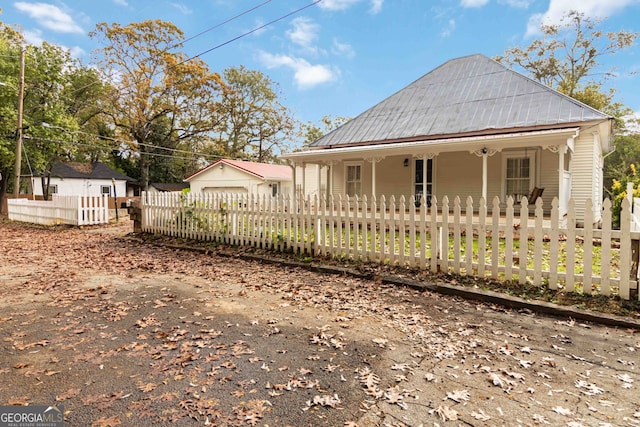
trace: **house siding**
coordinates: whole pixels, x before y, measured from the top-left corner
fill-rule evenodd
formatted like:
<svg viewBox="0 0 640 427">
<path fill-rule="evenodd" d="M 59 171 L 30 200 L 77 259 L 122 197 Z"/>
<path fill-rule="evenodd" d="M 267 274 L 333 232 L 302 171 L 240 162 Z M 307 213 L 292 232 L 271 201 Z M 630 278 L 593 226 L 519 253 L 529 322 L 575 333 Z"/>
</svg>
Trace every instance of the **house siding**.
<svg viewBox="0 0 640 427">
<path fill-rule="evenodd" d="M 545 211 L 549 211 L 551 207 L 551 203 L 554 197 L 559 197 L 559 154 L 543 149 L 538 152 L 537 161 L 538 175 L 537 186 L 544 189 L 542 196 L 543 204 Z"/>
<path fill-rule="evenodd" d="M 271 189 L 266 182 L 259 178 L 253 176 L 228 165 L 224 165 L 222 168 L 214 167 L 206 171 L 190 180 L 191 192 L 219 192 L 246 193 L 262 195 L 271 195 Z M 281 191 L 284 191 L 284 184 Z"/>
<path fill-rule="evenodd" d="M 571 165 L 572 181 L 572 186 L 571 195 L 574 200 L 580 201 L 576 203 L 576 214 L 578 218 L 584 218 L 585 206 L 585 200 L 590 197 L 593 201 L 594 195 L 594 186 L 598 185 L 593 181 L 594 169 L 596 166 L 594 160 L 594 151 L 601 147 L 594 147 L 594 137 L 593 133 L 585 131 L 575 140 L 574 148 L 574 152 Z"/>
<path fill-rule="evenodd" d="M 102 196 L 102 186 L 110 186 L 110 196 L 113 197 L 113 184 L 111 179 L 93 179 L 63 178 L 51 177 L 50 182 L 50 187 L 56 185 L 59 191 L 55 194 L 67 196 Z M 118 197 L 127 197 L 126 181 L 120 180 L 116 180 L 116 192 Z M 35 196 L 43 196 L 43 189 L 40 177 L 33 178 L 33 190 Z"/>
</svg>

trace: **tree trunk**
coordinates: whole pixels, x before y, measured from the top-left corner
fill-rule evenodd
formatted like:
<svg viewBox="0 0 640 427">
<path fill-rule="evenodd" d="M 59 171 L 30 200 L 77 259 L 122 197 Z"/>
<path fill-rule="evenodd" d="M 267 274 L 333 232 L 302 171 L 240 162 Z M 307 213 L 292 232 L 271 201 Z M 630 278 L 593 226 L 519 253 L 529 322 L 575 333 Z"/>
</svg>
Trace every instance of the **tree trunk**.
<svg viewBox="0 0 640 427">
<path fill-rule="evenodd" d="M 141 187 L 144 192 L 148 191 L 149 179 L 149 165 L 150 161 L 146 153 L 142 151 L 140 153 L 140 181 Z"/>
<path fill-rule="evenodd" d="M 5 203 L 7 186 L 9 174 L 10 172 L 8 168 L 0 170 L 0 174 L 2 178 L 0 181 L 0 213 L 3 214 L 9 214 L 4 207 Z"/>
</svg>

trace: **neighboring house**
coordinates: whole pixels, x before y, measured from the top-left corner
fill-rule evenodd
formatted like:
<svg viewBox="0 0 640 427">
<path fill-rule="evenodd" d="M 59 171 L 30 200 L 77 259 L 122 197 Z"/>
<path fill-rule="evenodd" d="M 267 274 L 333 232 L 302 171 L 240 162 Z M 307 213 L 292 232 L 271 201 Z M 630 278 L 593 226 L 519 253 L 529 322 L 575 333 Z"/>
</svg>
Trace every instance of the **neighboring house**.
<svg viewBox="0 0 640 427">
<path fill-rule="evenodd" d="M 190 185 L 184 182 L 182 183 L 150 183 L 148 187 L 148 192 L 179 192 L 185 189 L 189 189 Z"/>
<path fill-rule="evenodd" d="M 291 194 L 293 187 L 292 167 L 288 166 L 237 160 L 221 159 L 196 172 L 185 178 L 185 182 L 189 183 L 192 192 L 218 192 L 240 194 L 247 194 L 275 196 L 279 194 Z"/>
<path fill-rule="evenodd" d="M 498 196 L 503 204 L 509 195 L 518 201 L 536 188 L 544 189 L 542 197 L 546 210 L 550 210 L 552 198 L 558 197 L 562 213 L 566 213 L 569 197 L 574 199 L 579 222 L 583 218 L 586 199 L 592 198 L 595 221 L 600 219 L 603 196 L 603 155 L 612 148 L 613 118 L 507 68 L 482 54 L 450 60 L 333 131 L 312 143 L 307 151 L 289 153 L 283 156 L 300 171 L 313 167 L 323 169 L 316 174 L 319 185 L 335 195 L 400 196 L 435 195 L 439 201 L 445 196 L 466 198 L 472 196 L 476 207 L 479 197 L 487 198 L 489 208 L 493 198 Z M 296 184 L 300 185 L 299 178 L 304 172 L 296 173 Z"/>
<path fill-rule="evenodd" d="M 124 175 L 99 162 L 94 163 L 56 162 L 52 168 L 51 173 L 49 194 L 88 196 L 99 196 L 105 194 L 112 197 L 114 196 L 114 190 L 113 185 L 115 181 L 115 195 L 119 197 L 128 197 L 133 195 L 133 187 L 135 180 Z M 42 183 L 40 177 L 35 177 L 33 184 L 34 195 L 39 196 L 43 195 Z"/>
</svg>

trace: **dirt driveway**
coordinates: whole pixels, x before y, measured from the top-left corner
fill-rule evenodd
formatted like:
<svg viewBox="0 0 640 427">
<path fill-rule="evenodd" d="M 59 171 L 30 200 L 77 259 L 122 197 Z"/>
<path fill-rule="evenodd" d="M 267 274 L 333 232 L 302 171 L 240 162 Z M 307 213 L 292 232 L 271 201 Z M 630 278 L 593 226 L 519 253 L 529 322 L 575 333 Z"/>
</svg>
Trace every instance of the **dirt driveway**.
<svg viewBox="0 0 640 427">
<path fill-rule="evenodd" d="M 68 426 L 214 425 L 219 426 L 402 426 L 465 425 L 640 426 L 640 332 L 540 316 L 529 311 L 517 312 L 490 305 L 343 276 L 324 275 L 300 269 L 207 254 L 151 246 L 125 237 L 131 224 L 95 229 L 43 228 L 0 221 L 0 405 L 63 405 Z"/>
</svg>

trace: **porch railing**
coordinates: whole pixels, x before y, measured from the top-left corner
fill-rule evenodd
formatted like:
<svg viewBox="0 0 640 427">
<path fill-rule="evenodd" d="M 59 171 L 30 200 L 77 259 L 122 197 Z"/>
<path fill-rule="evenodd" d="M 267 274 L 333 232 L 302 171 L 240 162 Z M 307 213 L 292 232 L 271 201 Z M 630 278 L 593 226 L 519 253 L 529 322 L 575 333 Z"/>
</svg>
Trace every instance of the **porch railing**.
<svg viewBox="0 0 640 427">
<path fill-rule="evenodd" d="M 542 198 L 529 208 L 526 198 L 522 199 L 517 214 L 512 197 L 508 199 L 504 209 L 496 197 L 488 207 L 482 198 L 476 203 L 469 197 L 464 202 L 457 198 L 432 199 L 429 207 L 423 198 L 418 204 L 404 198 L 377 199 L 340 197 L 324 199 L 218 194 L 160 194 L 144 193 L 142 199 L 142 231 L 180 237 L 272 249 L 380 262 L 463 275 L 514 281 L 570 291 L 616 295 L 628 300 L 637 292 L 638 284 L 636 277 L 637 251 L 632 257 L 632 246 L 637 250 L 640 232 L 631 231 L 630 202 L 625 199 L 622 206 L 620 231 L 611 228 L 611 201 L 604 201 L 601 229 L 594 226 L 591 200 L 586 201 L 584 227 L 576 227 L 576 212 L 573 200 L 569 200 L 566 216 L 561 216 L 558 198 L 553 199 L 549 216 L 544 215 Z"/>
</svg>

